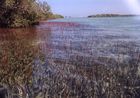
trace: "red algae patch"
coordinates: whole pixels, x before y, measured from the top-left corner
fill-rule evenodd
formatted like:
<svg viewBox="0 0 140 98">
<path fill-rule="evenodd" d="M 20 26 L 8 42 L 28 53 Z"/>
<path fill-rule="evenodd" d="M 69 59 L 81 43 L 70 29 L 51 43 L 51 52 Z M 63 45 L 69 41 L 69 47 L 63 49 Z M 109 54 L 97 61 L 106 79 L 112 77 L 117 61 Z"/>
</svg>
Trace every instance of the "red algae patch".
<svg viewBox="0 0 140 98">
<path fill-rule="evenodd" d="M 49 22 L 43 21 L 45 22 L 40 22 L 40 24 L 45 25 L 47 25 L 49 27 L 57 27 L 55 26 L 60 27 L 77 27 L 86 26 L 84 25 L 73 22 Z"/>
</svg>

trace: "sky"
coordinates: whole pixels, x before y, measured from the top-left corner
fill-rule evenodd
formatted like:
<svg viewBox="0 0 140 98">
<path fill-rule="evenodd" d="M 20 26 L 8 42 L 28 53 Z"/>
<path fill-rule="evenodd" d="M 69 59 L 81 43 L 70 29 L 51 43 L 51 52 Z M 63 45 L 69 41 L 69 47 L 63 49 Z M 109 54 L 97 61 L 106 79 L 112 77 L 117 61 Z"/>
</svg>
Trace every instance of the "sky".
<svg viewBox="0 0 140 98">
<path fill-rule="evenodd" d="M 112 13 L 115 14 L 140 14 L 140 6 L 139 2 L 140 0 L 46 0 L 51 7 L 52 11 L 53 12 L 57 14 L 60 14 L 64 16 L 79 17 L 84 17 L 89 15 L 100 14 Z"/>
</svg>

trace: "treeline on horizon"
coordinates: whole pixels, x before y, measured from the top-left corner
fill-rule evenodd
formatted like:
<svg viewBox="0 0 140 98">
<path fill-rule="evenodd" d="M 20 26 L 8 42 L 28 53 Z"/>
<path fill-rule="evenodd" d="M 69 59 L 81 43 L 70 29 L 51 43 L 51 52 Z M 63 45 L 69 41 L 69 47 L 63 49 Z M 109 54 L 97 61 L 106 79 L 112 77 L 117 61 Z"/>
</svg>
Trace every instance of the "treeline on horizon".
<svg viewBox="0 0 140 98">
<path fill-rule="evenodd" d="M 37 23 L 41 20 L 44 20 L 52 18 L 63 18 L 63 16 L 59 15 L 54 15 L 51 11 L 51 9 L 47 2 L 40 2 L 36 0 L 0 0 L 0 27 L 24 27 L 36 24 L 39 24 Z"/>
<path fill-rule="evenodd" d="M 95 14 L 97 15 L 92 15 L 88 16 L 88 18 L 97 17 L 131 17 L 138 16 L 140 15 L 127 14 Z"/>
</svg>

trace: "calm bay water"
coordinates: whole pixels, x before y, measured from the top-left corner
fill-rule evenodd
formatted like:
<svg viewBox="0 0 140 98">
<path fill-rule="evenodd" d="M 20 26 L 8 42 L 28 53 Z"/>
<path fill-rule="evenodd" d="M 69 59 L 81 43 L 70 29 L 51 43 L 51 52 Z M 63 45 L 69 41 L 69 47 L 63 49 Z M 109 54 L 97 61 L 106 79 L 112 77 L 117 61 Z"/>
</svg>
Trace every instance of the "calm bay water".
<svg viewBox="0 0 140 98">
<path fill-rule="evenodd" d="M 60 58 L 64 59 L 69 58 L 74 55 L 77 55 L 85 57 L 94 57 L 92 58 L 105 57 L 118 58 L 118 55 L 123 55 L 125 59 L 125 57 L 131 57 L 130 51 L 136 50 L 135 51 L 135 52 L 139 51 L 140 41 L 140 21 L 138 18 L 130 17 L 119 17 L 115 18 L 96 18 L 86 19 L 88 18 L 63 19 L 48 21 L 52 23 L 52 25 L 47 24 L 51 29 L 52 34 L 51 39 L 51 45 L 55 48 L 51 48 L 52 50 L 52 57 L 56 58 Z M 62 22 L 66 23 L 67 22 L 73 22 L 73 24 L 65 27 L 65 23 L 64 25 L 55 24 L 55 22 Z M 64 49 L 60 49 L 64 47 L 66 48 Z M 73 26 L 76 25 L 78 26 Z"/>
<path fill-rule="evenodd" d="M 57 79 L 61 84 L 61 81 L 67 79 L 67 77 L 71 78 L 75 78 L 79 80 L 84 79 L 86 85 L 88 78 L 85 78 L 84 74 L 81 74 L 80 71 L 77 74 L 78 67 L 82 68 L 78 70 L 83 70 L 84 68 L 80 66 L 90 67 L 94 64 L 98 64 L 116 66 L 118 62 L 128 64 L 130 60 L 133 60 L 139 62 L 140 52 L 140 19 L 132 17 L 114 17 L 112 18 L 80 18 L 62 19 L 50 20 L 46 22 L 41 22 L 40 25 L 34 27 L 28 28 L 7 29 L 1 28 L 0 31 L 0 66 L 4 66 L 8 65 L 11 70 L 13 66 L 19 66 L 17 65 L 26 66 L 32 66 L 33 71 L 30 74 L 33 81 L 32 88 L 38 90 L 45 90 L 49 88 L 50 92 L 49 94 L 58 93 L 53 90 L 50 86 L 51 81 Z M 30 72 L 29 70 L 24 73 L 18 74 L 19 76 Z M 73 85 L 68 82 L 67 86 L 68 85 Z M 4 77 L 2 73 L 0 77 Z M 13 74 L 12 72 L 8 74 Z M 10 71 L 6 71 L 7 73 Z"/>
</svg>

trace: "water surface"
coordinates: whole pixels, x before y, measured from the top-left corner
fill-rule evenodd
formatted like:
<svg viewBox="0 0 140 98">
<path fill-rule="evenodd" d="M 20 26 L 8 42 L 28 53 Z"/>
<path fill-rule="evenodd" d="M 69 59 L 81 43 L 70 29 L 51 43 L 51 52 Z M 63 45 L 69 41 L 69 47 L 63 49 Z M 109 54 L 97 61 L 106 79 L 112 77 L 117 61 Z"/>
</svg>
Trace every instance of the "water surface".
<svg viewBox="0 0 140 98">
<path fill-rule="evenodd" d="M 119 61 L 122 65 L 122 63 L 129 64 L 129 61 L 133 60 L 135 62 L 139 63 L 140 51 L 140 20 L 133 17 L 116 17 L 111 18 L 81 18 L 59 19 L 41 22 L 38 26 L 28 28 L 8 29 L 0 28 L 0 66 L 2 71 L 0 73 L 1 82 L 13 80 L 12 84 L 18 84 L 23 83 L 23 81 L 31 79 L 33 85 L 28 87 L 33 89 L 31 90 L 26 90 L 29 92 L 33 91 L 37 93 L 43 90 L 49 90 L 49 95 L 53 97 L 53 94 L 57 94 L 62 88 L 60 87 L 66 86 L 69 91 L 73 89 L 73 85 L 78 85 L 73 83 L 78 83 L 72 81 L 82 81 L 81 84 L 84 89 L 85 85 L 90 88 L 90 81 L 95 80 L 90 78 L 93 71 L 92 66 L 99 64 L 107 66 L 117 66 Z M 15 79 L 9 78 L 11 74 L 14 75 Z M 81 93 L 78 89 L 76 93 L 77 94 Z M 90 93 L 89 89 L 86 90 Z M 72 90 L 71 92 L 75 94 Z M 6 68 L 3 66 L 7 66 Z M 56 84 L 60 83 L 60 85 Z M 72 95 L 70 96 L 76 96 Z"/>
</svg>

